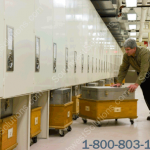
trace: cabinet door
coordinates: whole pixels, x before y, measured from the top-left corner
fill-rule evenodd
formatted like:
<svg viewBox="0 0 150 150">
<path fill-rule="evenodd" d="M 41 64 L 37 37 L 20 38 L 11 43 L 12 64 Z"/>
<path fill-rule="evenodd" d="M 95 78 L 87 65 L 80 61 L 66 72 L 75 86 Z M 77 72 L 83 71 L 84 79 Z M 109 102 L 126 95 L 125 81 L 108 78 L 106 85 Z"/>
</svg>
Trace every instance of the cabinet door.
<svg viewBox="0 0 150 150">
<path fill-rule="evenodd" d="M 5 10 L 5 25 L 4 36 L 6 47 L 4 51 L 4 80 L 5 78 L 4 85 L 4 98 L 16 96 L 33 92 L 33 84 L 34 80 L 33 80 L 35 68 L 35 48 L 34 50 L 35 45 L 34 26 L 33 14 L 34 10 L 34 1 L 19 0 L 15 0 L 15 1 L 8 2 L 4 4 Z M 17 20 L 13 18 L 14 15 Z"/>
<path fill-rule="evenodd" d="M 3 67 L 4 63 L 3 56 L 3 52 L 5 47 L 4 44 L 4 30 L 5 32 L 4 25 L 4 0 L 0 0 L 0 5 L 1 3 L 0 8 L 0 26 L 1 24 L 0 33 L 1 33 L 0 36 L 0 97 L 3 97 Z"/>
</svg>

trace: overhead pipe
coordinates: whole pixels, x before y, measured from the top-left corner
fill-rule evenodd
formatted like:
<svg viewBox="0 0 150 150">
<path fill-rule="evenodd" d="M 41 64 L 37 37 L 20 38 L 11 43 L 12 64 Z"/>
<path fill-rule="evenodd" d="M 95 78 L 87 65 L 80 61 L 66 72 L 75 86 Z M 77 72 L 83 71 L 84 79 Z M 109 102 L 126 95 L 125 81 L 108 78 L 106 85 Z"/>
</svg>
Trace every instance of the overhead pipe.
<svg viewBox="0 0 150 150">
<path fill-rule="evenodd" d="M 140 26 L 139 38 L 139 42 L 142 42 L 142 38 L 144 29 L 144 25 L 146 18 L 146 16 L 147 8 L 143 8 L 145 7 L 141 8 L 141 13 Z M 142 0 L 142 5 L 146 5 L 148 0 Z"/>
<path fill-rule="evenodd" d="M 119 9 L 120 15 L 119 13 L 118 17 L 121 17 L 122 13 L 122 8 L 126 7 L 125 6 L 121 6 Z"/>
<path fill-rule="evenodd" d="M 122 5 L 122 0 L 118 0 L 118 7 L 120 8 Z"/>
</svg>

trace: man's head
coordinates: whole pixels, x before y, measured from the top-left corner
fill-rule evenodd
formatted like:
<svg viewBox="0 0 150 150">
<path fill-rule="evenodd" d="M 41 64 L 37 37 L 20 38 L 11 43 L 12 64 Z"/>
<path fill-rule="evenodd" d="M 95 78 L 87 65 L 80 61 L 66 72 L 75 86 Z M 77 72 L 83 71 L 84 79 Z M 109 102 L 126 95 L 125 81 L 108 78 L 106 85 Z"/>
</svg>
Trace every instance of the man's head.
<svg viewBox="0 0 150 150">
<path fill-rule="evenodd" d="M 129 38 L 125 41 L 124 46 L 125 50 L 128 56 L 132 56 L 130 55 L 134 56 L 135 54 L 137 45 L 135 40 L 131 38 Z"/>
</svg>

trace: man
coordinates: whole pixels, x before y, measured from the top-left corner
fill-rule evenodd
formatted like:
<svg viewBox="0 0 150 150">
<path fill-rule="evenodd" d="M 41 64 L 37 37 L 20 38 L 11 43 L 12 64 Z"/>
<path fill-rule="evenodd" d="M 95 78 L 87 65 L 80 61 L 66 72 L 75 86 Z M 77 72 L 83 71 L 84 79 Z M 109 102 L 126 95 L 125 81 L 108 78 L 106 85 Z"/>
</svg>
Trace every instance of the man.
<svg viewBox="0 0 150 150">
<path fill-rule="evenodd" d="M 123 61 L 121 66 L 120 67 L 118 77 L 118 83 L 111 86 L 115 86 L 120 87 L 123 79 L 124 79 L 128 71 L 130 64 L 137 72 L 138 77 L 135 83 L 136 84 L 133 84 L 128 87 L 130 92 L 134 92 L 139 85 L 140 85 L 141 89 L 142 89 L 145 101 L 149 110 L 150 110 L 150 91 L 148 87 L 150 86 L 150 51 L 147 49 L 143 47 L 139 47 L 136 45 L 136 41 L 133 39 L 130 38 L 125 41 L 124 46 L 126 52 L 123 56 Z M 148 115 L 147 120 L 150 120 L 150 116 L 149 117 Z"/>
</svg>

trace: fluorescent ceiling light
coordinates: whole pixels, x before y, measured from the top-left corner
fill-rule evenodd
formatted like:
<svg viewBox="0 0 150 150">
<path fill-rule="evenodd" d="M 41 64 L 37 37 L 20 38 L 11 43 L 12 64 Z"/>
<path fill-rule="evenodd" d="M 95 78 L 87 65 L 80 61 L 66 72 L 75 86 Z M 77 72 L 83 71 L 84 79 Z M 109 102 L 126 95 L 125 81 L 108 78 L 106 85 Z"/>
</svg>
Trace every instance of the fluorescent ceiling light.
<svg viewBox="0 0 150 150">
<path fill-rule="evenodd" d="M 126 7 L 137 7 L 137 0 L 126 0 Z"/>
<path fill-rule="evenodd" d="M 128 20 L 136 20 L 136 14 L 127 14 L 128 18 Z"/>
<path fill-rule="evenodd" d="M 130 32 L 130 36 L 136 36 L 136 32 Z"/>
<path fill-rule="evenodd" d="M 136 29 L 136 25 L 129 25 L 129 29 L 132 30 L 132 29 Z"/>
<path fill-rule="evenodd" d="M 130 20 L 136 20 L 137 15 L 133 9 L 131 9 L 128 13 L 127 16 L 129 21 Z"/>
</svg>

